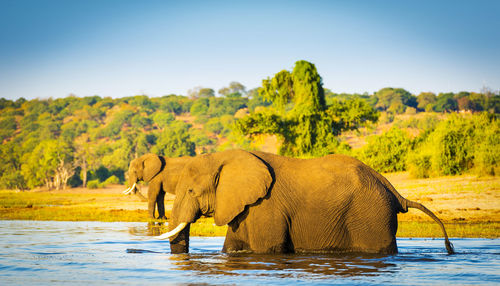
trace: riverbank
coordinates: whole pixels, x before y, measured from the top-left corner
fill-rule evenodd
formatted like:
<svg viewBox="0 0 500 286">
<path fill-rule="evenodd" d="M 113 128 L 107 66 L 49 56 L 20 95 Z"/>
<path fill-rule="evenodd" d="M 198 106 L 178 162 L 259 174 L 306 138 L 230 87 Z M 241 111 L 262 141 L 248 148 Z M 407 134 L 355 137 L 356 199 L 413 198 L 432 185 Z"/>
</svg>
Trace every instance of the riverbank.
<svg viewBox="0 0 500 286">
<path fill-rule="evenodd" d="M 463 237 L 496 238 L 500 237 L 500 177 L 477 177 L 468 175 L 427 179 L 411 179 L 407 173 L 385 174 L 403 197 L 422 203 L 436 214 L 445 224 L 450 237 Z M 45 220 L 68 221 L 102 221 L 106 222 L 123 221 L 148 222 L 147 204 L 138 197 L 133 195 L 126 196 L 121 193 L 126 187 L 119 185 L 114 185 L 104 189 L 91 189 L 78 188 L 56 191 L 35 190 L 23 192 L 15 191 L 0 191 L 0 220 Z M 398 215 L 399 224 L 398 237 L 441 237 L 442 233 L 438 225 L 427 216 L 418 210 L 410 209 L 408 213 Z M 225 236 L 226 227 L 218 227 L 214 225 L 212 218 L 203 218 L 191 226 L 191 234 L 195 236 Z M 166 201 L 167 216 L 169 216 L 173 201 L 173 196 L 167 196 Z M 147 194 L 147 187 L 142 186 L 142 194 Z"/>
</svg>

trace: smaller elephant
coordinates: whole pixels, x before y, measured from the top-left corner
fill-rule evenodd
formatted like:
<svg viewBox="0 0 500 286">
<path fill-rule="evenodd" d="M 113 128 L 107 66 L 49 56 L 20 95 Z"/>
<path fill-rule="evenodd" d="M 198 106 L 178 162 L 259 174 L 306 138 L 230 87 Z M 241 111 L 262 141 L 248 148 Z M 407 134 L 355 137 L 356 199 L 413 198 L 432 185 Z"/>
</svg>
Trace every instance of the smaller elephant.
<svg viewBox="0 0 500 286">
<path fill-rule="evenodd" d="M 127 194 L 133 192 L 138 193 L 137 184 L 140 181 L 149 182 L 148 197 L 148 212 L 151 219 L 155 219 L 155 205 L 158 209 L 158 219 L 166 219 L 165 214 L 164 197 L 166 193 L 175 194 L 175 190 L 180 174 L 184 167 L 193 157 L 189 157 L 169 158 L 150 153 L 142 156 L 131 161 L 128 172 L 129 180 L 129 188 L 122 193 Z"/>
</svg>

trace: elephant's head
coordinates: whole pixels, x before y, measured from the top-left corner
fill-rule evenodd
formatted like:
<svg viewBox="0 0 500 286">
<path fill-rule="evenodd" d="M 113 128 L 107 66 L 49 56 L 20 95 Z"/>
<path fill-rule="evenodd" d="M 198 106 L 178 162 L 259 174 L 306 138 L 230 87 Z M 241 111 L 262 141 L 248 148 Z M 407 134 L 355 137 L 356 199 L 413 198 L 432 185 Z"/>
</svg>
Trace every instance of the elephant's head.
<svg viewBox="0 0 500 286">
<path fill-rule="evenodd" d="M 215 222 L 219 226 L 228 224 L 243 211 L 247 205 L 254 204 L 260 199 L 265 197 L 273 181 L 273 177 L 267 165 L 254 155 L 248 152 L 240 150 L 231 150 L 212 154 L 202 155 L 195 158 L 184 168 L 176 188 L 176 194 L 170 224 L 172 230 L 159 238 L 164 239 L 170 237 L 172 252 L 176 252 L 176 244 L 180 243 L 188 246 L 189 233 L 179 234 L 182 230 L 189 229 L 189 224 L 195 222 L 201 215 L 208 216 L 214 216 Z M 185 246 L 179 252 L 188 252 Z"/>
<path fill-rule="evenodd" d="M 148 182 L 158 174 L 162 170 L 164 166 L 164 162 L 161 157 L 155 154 L 147 154 L 142 156 L 131 161 L 129 168 L 128 173 L 129 188 L 122 193 L 127 194 L 132 192 L 137 193 L 137 188 L 136 186 L 137 182 L 142 181 Z"/>
</svg>

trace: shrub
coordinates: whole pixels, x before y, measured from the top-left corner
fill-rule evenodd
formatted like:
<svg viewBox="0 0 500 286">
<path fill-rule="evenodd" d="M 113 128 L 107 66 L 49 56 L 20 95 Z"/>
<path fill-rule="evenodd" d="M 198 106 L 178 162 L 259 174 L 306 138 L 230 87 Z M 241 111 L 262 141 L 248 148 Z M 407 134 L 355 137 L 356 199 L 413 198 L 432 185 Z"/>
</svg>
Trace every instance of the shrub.
<svg viewBox="0 0 500 286">
<path fill-rule="evenodd" d="M 119 178 L 117 176 L 113 175 L 111 176 L 105 180 L 102 184 L 103 187 L 106 187 L 107 185 L 114 184 L 119 184 L 120 182 Z"/>
<path fill-rule="evenodd" d="M 473 152 L 473 170 L 479 175 L 500 175 L 500 122 L 495 119 L 488 120 L 486 114 L 484 114 L 477 121 L 485 121 L 479 124 L 482 128 L 475 128 L 475 148 Z"/>
<path fill-rule="evenodd" d="M 427 178 L 431 176 L 431 159 L 432 155 L 428 152 L 424 152 L 427 150 L 420 150 L 423 152 L 412 152 L 408 155 L 407 164 L 407 169 L 412 177 L 419 178 Z"/>
<path fill-rule="evenodd" d="M 87 182 L 87 188 L 90 189 L 96 189 L 100 187 L 100 184 L 98 179 L 94 180 L 92 180 Z"/>
<path fill-rule="evenodd" d="M 494 116 L 485 113 L 466 116 L 452 115 L 449 119 L 438 124 L 435 130 L 429 133 L 424 133 L 425 138 L 419 138 L 420 143 L 413 153 L 408 159 L 408 168 L 413 176 L 420 177 L 425 177 L 437 175 L 456 175 L 473 170 L 480 175 L 493 175 L 498 174 L 499 169 L 498 165 L 500 161 L 500 127 L 498 121 Z"/>
<path fill-rule="evenodd" d="M 406 170 L 407 153 L 412 149 L 412 141 L 407 132 L 397 128 L 393 128 L 379 136 L 375 136 L 368 138 L 368 144 L 364 146 L 361 151 L 360 158 L 363 161 L 379 172 L 387 172 L 402 171 Z"/>
</svg>

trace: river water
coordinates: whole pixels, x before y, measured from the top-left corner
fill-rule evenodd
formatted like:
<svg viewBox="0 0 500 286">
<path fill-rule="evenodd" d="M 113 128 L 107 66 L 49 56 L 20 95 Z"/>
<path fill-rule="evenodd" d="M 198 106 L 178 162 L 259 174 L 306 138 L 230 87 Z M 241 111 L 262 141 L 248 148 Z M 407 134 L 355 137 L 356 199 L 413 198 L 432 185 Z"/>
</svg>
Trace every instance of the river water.
<svg viewBox="0 0 500 286">
<path fill-rule="evenodd" d="M 0 285 L 48 284 L 105 285 L 185 284 L 280 285 L 311 285 L 350 284 L 373 285 L 382 284 L 407 285 L 500 285 L 500 239 L 452 239 L 457 254 L 447 256 L 442 239 L 398 239 L 399 254 L 387 256 L 359 255 L 253 255 L 249 254 L 229 255 L 220 252 L 224 237 L 211 238 L 191 237 L 190 254 L 174 255 L 169 254 L 169 242 L 152 239 L 146 223 L 61 222 L 47 221 L 0 221 Z"/>
</svg>

